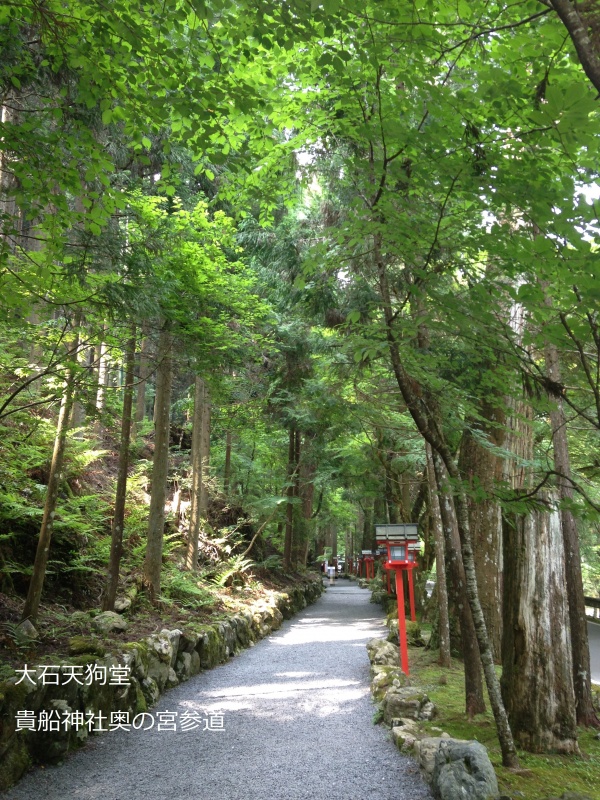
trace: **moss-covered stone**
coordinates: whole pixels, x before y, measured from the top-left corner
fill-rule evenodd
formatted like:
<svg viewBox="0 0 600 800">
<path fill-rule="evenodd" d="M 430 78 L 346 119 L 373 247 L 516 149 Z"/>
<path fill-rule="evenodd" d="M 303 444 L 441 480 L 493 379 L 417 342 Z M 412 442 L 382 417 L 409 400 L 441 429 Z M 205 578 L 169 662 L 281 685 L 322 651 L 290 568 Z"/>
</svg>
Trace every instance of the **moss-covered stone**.
<svg viewBox="0 0 600 800">
<path fill-rule="evenodd" d="M 139 714 L 148 711 L 148 705 L 140 684 L 135 678 L 132 681 L 133 689 L 135 693 L 135 699 L 132 710 L 133 710 L 134 714 Z"/>
<path fill-rule="evenodd" d="M 82 636 L 74 636 L 69 639 L 68 648 L 69 655 L 91 654 L 102 657 L 106 654 L 106 647 L 98 640 L 90 637 Z"/>
<path fill-rule="evenodd" d="M 218 632 L 213 625 L 202 626 L 201 635 L 196 646 L 196 650 L 200 658 L 200 665 L 202 669 L 209 669 L 220 663 L 221 644 Z"/>
<path fill-rule="evenodd" d="M 5 791 L 20 779 L 25 772 L 29 769 L 32 764 L 32 759 L 26 741 L 26 734 L 20 735 L 15 734 L 12 738 L 10 745 L 2 748 L 2 758 L 0 758 L 0 791 Z"/>
<path fill-rule="evenodd" d="M 406 718 L 415 720 L 419 720 L 421 710 L 429 701 L 427 696 L 421 689 L 410 687 L 392 687 L 385 694 L 383 698 L 382 705 L 384 716 L 384 721 L 390 725 L 393 718 Z"/>
<path fill-rule="evenodd" d="M 375 700 L 381 701 L 389 689 L 394 688 L 401 688 L 407 686 L 409 680 L 399 667 L 387 665 L 379 665 L 375 664 L 371 666 L 371 679 L 372 677 L 371 689 Z"/>
</svg>

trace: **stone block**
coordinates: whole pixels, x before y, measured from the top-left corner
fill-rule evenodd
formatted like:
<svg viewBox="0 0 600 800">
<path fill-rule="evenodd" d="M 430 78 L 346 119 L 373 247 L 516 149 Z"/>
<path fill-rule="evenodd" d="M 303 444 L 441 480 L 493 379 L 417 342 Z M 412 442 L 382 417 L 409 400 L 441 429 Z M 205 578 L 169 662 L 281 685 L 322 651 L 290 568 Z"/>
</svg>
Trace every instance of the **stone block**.
<svg viewBox="0 0 600 800">
<path fill-rule="evenodd" d="M 465 800 L 494 800 L 499 793 L 497 779 L 486 749 L 481 743 L 474 741 L 461 741 L 441 738 L 435 757 L 435 762 L 432 778 L 432 789 L 434 796 L 440 800 L 454 800 L 458 798 Z"/>
<path fill-rule="evenodd" d="M 92 627 L 98 632 L 105 635 L 114 631 L 118 632 L 127 630 L 128 625 L 125 619 L 115 612 L 110 611 L 106 611 L 97 615 L 92 621 Z"/>
</svg>

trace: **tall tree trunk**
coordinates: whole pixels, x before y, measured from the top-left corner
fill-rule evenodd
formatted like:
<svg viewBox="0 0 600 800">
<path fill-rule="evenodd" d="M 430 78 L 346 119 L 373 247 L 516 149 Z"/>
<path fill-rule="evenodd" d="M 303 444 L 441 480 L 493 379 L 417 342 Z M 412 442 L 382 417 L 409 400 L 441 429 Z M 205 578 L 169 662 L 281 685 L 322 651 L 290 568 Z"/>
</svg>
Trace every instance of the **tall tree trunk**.
<svg viewBox="0 0 600 800">
<path fill-rule="evenodd" d="M 440 456 L 434 452 L 433 462 L 437 485 L 442 526 L 445 542 L 445 555 L 448 572 L 450 576 L 450 587 L 453 594 L 453 607 L 458 609 L 461 633 L 461 651 L 464 663 L 465 681 L 466 715 L 471 718 L 476 714 L 485 712 L 482 677 L 482 668 L 474 623 L 466 592 L 466 576 L 461 554 L 460 539 L 453 500 L 447 489 L 447 474 Z"/>
<path fill-rule="evenodd" d="M 232 440 L 232 433 L 230 428 L 226 432 L 225 461 L 224 469 L 223 488 L 224 494 L 227 496 L 229 492 L 230 479 L 231 473 L 231 462 Z"/>
<path fill-rule="evenodd" d="M 156 600 L 160 592 L 162 557 L 165 517 L 165 507 L 168 467 L 170 423 L 170 406 L 172 375 L 172 335 L 170 329 L 170 323 L 165 321 L 160 332 L 157 355 L 158 359 L 156 390 L 156 402 L 155 442 L 152 475 L 152 485 L 149 515 L 147 544 L 144 565 L 144 580 L 152 602 Z"/>
<path fill-rule="evenodd" d="M 300 458 L 301 449 L 302 445 L 299 438 L 296 456 L 297 484 L 298 496 L 301 502 L 298 511 L 300 522 L 298 533 L 294 532 L 295 554 L 295 562 L 298 567 L 305 567 L 310 543 L 314 529 L 313 512 L 315 465 L 310 458 L 306 457 L 310 436 L 306 434 L 304 444 L 304 456 Z"/>
<path fill-rule="evenodd" d="M 134 438 L 137 435 L 138 427 L 144 420 L 146 415 L 146 388 L 148 376 L 148 364 L 149 340 L 144 326 L 142 329 L 142 338 L 139 356 L 138 381 L 136 395 L 136 404 L 134 425 L 132 434 Z"/>
<path fill-rule="evenodd" d="M 499 682 L 495 671 L 493 655 L 478 594 L 472 542 L 469 528 L 468 507 L 459 469 L 443 435 L 439 418 L 422 399 L 423 395 L 422 387 L 408 374 L 401 357 L 398 341 L 394 332 L 394 314 L 385 263 L 381 254 L 381 245 L 377 235 L 374 242 L 375 263 L 377 268 L 382 306 L 386 327 L 386 334 L 393 372 L 404 401 L 419 431 L 425 440 L 429 442 L 434 452 L 440 455 L 456 488 L 455 505 L 465 572 L 467 595 L 471 609 L 487 687 L 496 725 L 504 767 L 517 768 L 519 763 L 507 715 L 502 699 Z"/>
<path fill-rule="evenodd" d="M 329 530 L 330 544 L 332 552 L 332 559 L 337 558 L 338 552 L 338 532 L 336 524 L 333 521 L 329 526 Z"/>
<path fill-rule="evenodd" d="M 69 419 L 71 415 L 74 393 L 73 380 L 78 348 L 78 336 L 68 356 L 71 366 L 67 371 L 65 386 L 61 402 L 58 418 L 45 503 L 31 579 L 21 619 L 36 621 L 45 578 L 60 483 L 66 445 Z"/>
<path fill-rule="evenodd" d="M 98 348 L 98 378 L 96 400 L 95 404 L 98 417 L 96 424 L 96 430 L 99 434 L 102 429 L 102 416 L 105 410 L 106 404 L 106 394 L 109 381 L 109 368 L 106 341 L 101 341 Z M 105 331 L 103 329 L 102 336 L 104 337 Z"/>
<path fill-rule="evenodd" d="M 418 520 L 412 520 L 412 507 L 410 487 L 410 473 L 407 471 L 403 471 L 400 476 L 400 483 L 401 501 L 400 512 L 401 522 L 408 523 Z"/>
<path fill-rule="evenodd" d="M 576 704 L 577 721 L 579 725 L 600 727 L 600 722 L 593 707 L 591 684 L 591 670 L 587 623 L 586 619 L 579 539 L 576 520 L 568 505 L 573 499 L 573 492 L 567 431 L 567 422 L 561 397 L 551 397 L 553 407 L 550 412 L 555 470 L 559 473 L 557 484 L 560 500 L 563 506 L 560 510 L 565 558 L 566 592 L 568 600 L 573 664 L 573 675 Z M 558 352 L 554 344 L 548 343 L 545 348 L 546 371 L 549 379 L 556 385 L 561 385 L 561 376 Z"/>
<path fill-rule="evenodd" d="M 537 510 L 526 515 L 514 515 L 505 525 L 505 585 L 502 690 L 512 729 L 520 746 L 532 752 L 578 753 L 572 667 L 568 602 L 565 592 L 565 567 L 560 515 L 555 511 Z"/>
<path fill-rule="evenodd" d="M 69 422 L 69 428 L 79 428 L 83 426 L 85 419 L 85 406 L 81 399 L 82 391 L 80 387 L 78 390 L 74 392 L 74 397 L 70 421 Z M 81 368 L 87 369 L 87 358 L 88 360 L 87 348 L 82 348 L 77 358 Z M 82 432 L 74 435 L 74 438 L 81 439 L 83 438 Z"/>
<path fill-rule="evenodd" d="M 208 493 L 208 482 L 210 462 L 211 420 L 211 404 L 209 388 L 205 384 L 202 417 L 202 432 L 201 447 L 202 469 L 202 479 L 199 512 L 202 519 L 208 519 L 208 506 L 209 502 Z"/>
<path fill-rule="evenodd" d="M 445 556 L 444 533 L 437 486 L 433 462 L 433 457 L 430 445 L 426 443 L 427 474 L 428 478 L 431 511 L 435 544 L 436 572 L 436 583 L 439 614 L 439 654 L 440 665 L 447 668 L 451 666 L 450 631 Z"/>
<path fill-rule="evenodd" d="M 291 570 L 293 538 L 293 500 L 295 489 L 294 471 L 295 467 L 295 445 L 296 443 L 295 430 L 290 428 L 289 433 L 288 456 L 288 486 L 286 492 L 288 500 L 286 508 L 286 518 L 283 561 L 284 570 Z"/>
<path fill-rule="evenodd" d="M 125 380 L 121 426 L 121 433 L 115 503 L 114 513 L 111 534 L 111 547 L 107 583 L 103 599 L 103 610 L 113 610 L 117 592 L 123 547 L 123 534 L 129 461 L 129 451 L 131 436 L 136 334 L 135 326 L 132 326 L 131 335 L 126 347 L 125 362 Z"/>
<path fill-rule="evenodd" d="M 494 496 L 494 488 L 502 480 L 503 460 L 492 450 L 481 443 L 468 427 L 464 430 L 460 448 L 459 467 L 464 478 L 469 484 L 473 493 L 480 496 L 473 500 L 473 494 L 469 499 L 469 522 L 473 540 L 475 564 L 480 600 L 495 660 L 500 664 L 501 656 L 502 626 L 502 517 L 500 505 Z M 480 419 L 489 420 L 489 424 L 471 420 L 470 424 L 485 439 L 495 446 L 502 446 L 504 441 L 504 414 L 500 409 L 484 402 L 480 410 Z"/>
<path fill-rule="evenodd" d="M 374 525 L 383 523 L 385 521 L 384 516 L 384 501 L 382 497 L 378 495 L 376 499 L 368 498 L 366 500 L 364 510 L 364 516 L 362 532 L 362 542 L 360 537 L 357 542 L 357 550 L 367 549 L 371 549 L 373 545 L 374 533 Z"/>
<path fill-rule="evenodd" d="M 397 524 L 399 521 L 398 508 L 396 500 L 396 493 L 394 490 L 394 483 L 396 478 L 391 469 L 389 462 L 386 462 L 385 467 L 385 484 L 387 511 L 386 517 L 390 524 Z"/>
<path fill-rule="evenodd" d="M 203 449 L 202 445 L 203 435 L 203 420 L 205 405 L 205 386 L 203 380 L 196 375 L 194 387 L 194 411 L 192 429 L 192 440 L 191 457 L 192 465 L 190 517 L 186 555 L 186 569 L 193 571 L 197 570 L 198 560 L 198 544 L 201 521 L 201 502 L 203 482 L 203 472 L 202 463 Z"/>
<path fill-rule="evenodd" d="M 14 253 L 18 233 L 20 212 L 17 208 L 12 191 L 17 185 L 11 165 L 11 155 L 5 150 L 0 148 L 0 226 L 0 250 L 5 249 Z M 13 124 L 17 121 L 17 114 L 15 110 L 3 104 L 0 108 L 0 121 L 2 125 Z M 25 243 L 25 248 L 30 249 Z M 6 100 L 11 97 L 11 93 Z"/>
<path fill-rule="evenodd" d="M 294 508 L 293 515 L 292 550 L 291 562 L 294 569 L 297 569 L 301 562 L 304 549 L 304 543 L 307 536 L 307 525 L 304 513 L 304 504 L 301 498 L 302 494 L 301 485 L 300 467 L 302 440 L 301 432 L 296 429 L 294 448 L 294 497 L 297 502 Z"/>
</svg>

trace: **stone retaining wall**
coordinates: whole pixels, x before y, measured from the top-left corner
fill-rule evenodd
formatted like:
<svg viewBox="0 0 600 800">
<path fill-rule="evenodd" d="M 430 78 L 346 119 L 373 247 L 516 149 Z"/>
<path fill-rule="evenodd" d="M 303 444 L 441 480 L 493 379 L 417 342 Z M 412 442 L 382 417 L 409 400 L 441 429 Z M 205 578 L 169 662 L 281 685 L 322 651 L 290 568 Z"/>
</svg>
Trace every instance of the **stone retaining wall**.
<svg viewBox="0 0 600 800">
<path fill-rule="evenodd" d="M 220 664 L 280 627 L 283 621 L 319 598 L 323 588 L 321 580 L 307 580 L 285 593 L 274 593 L 269 600 L 262 601 L 222 621 L 195 627 L 194 631 L 164 630 L 141 641 L 121 646 L 118 651 L 106 654 L 97 641 L 80 637 L 81 655 L 58 659 L 51 675 L 56 675 L 56 685 L 49 685 L 50 673 L 46 673 L 44 680 L 32 668 L 28 677 L 18 682 L 21 676 L 0 683 L 0 792 L 13 785 L 33 763 L 50 763 L 58 761 L 69 751 L 83 744 L 90 734 L 86 725 L 75 727 L 61 724 L 59 731 L 17 729 L 17 713 L 26 710 L 35 714 L 46 711 L 56 719 L 63 720 L 74 712 L 82 712 L 84 719 L 96 718 L 100 712 L 109 720 L 112 712 L 128 712 L 130 717 L 145 712 L 156 703 L 163 692 L 196 674 Z M 86 686 L 72 679 L 74 666 L 79 677 L 88 673 L 98 665 L 100 675 L 107 675 L 107 682 L 92 681 Z M 118 681 L 118 667 L 129 667 L 127 683 L 111 685 L 109 680 Z"/>
</svg>

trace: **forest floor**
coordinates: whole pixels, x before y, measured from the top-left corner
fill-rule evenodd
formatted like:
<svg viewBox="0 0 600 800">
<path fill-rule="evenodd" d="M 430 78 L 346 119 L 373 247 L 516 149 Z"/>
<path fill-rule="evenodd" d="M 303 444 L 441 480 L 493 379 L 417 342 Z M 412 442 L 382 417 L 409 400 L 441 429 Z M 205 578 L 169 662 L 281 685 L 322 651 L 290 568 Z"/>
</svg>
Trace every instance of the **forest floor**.
<svg viewBox="0 0 600 800">
<path fill-rule="evenodd" d="M 15 668 L 21 668 L 24 663 L 51 664 L 54 659 L 70 655 L 74 637 L 93 638 L 99 654 L 125 643 L 137 641 L 162 629 L 189 628 L 195 625 L 219 621 L 262 599 L 266 599 L 275 592 L 284 592 L 303 577 L 299 575 L 285 575 L 272 571 L 254 569 L 246 575 L 244 584 L 227 587 L 210 587 L 210 602 L 189 607 L 166 597 L 153 606 L 142 592 L 137 593 L 132 606 L 122 615 L 127 623 L 127 630 L 103 635 L 91 631 L 90 627 L 94 616 L 100 613 L 100 606 L 93 604 L 87 607 L 71 605 L 61 598 L 51 598 L 42 603 L 36 627 L 39 635 L 37 639 L 25 642 L 19 641 L 17 630 L 24 601 L 21 596 L 0 593 L 0 680 L 11 677 Z"/>
<path fill-rule="evenodd" d="M 19 471 L 11 508 L 13 517 L 0 518 L 0 526 L 6 550 L 0 554 L 0 680 L 11 677 L 24 664 L 51 664 L 55 658 L 72 655 L 74 637 L 93 637 L 99 655 L 123 644 L 139 640 L 162 629 L 184 628 L 219 621 L 277 592 L 284 592 L 304 577 L 300 574 L 285 574 L 270 562 L 278 551 L 260 538 L 247 559 L 234 554 L 246 549 L 256 529 L 236 499 L 227 499 L 212 488 L 209 497 L 209 522 L 199 538 L 200 557 L 198 574 L 183 570 L 188 522 L 185 510 L 175 502 L 174 483 L 171 479 L 167 507 L 160 598 L 152 605 L 142 588 L 149 496 L 146 491 L 153 452 L 152 424 L 147 421 L 135 444 L 128 486 L 128 502 L 124 534 L 124 548 L 118 597 L 132 599 L 131 607 L 123 613 L 128 630 L 104 636 L 92 632 L 91 621 L 100 612 L 110 548 L 110 520 L 118 462 L 117 441 L 105 430 L 100 443 L 102 450 L 88 450 L 89 443 L 73 440 L 70 444 L 70 462 L 57 513 L 42 602 L 36 623 L 37 639 L 22 642 L 17 631 L 24 605 L 42 510 L 42 499 L 36 494 L 35 483 L 48 480 L 39 470 Z M 176 449 L 182 445 L 182 438 L 172 442 L 172 474 L 183 475 L 189 471 L 189 452 Z"/>
</svg>

